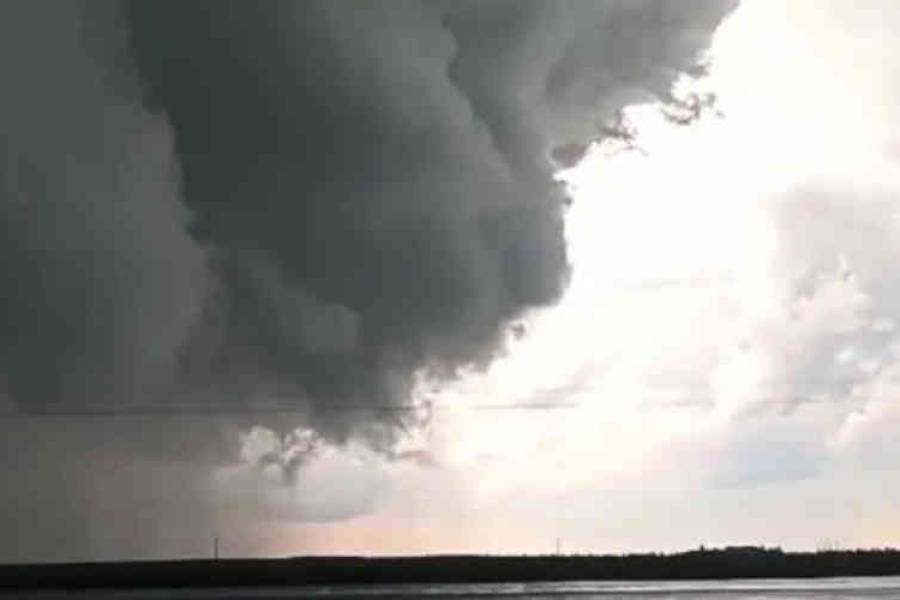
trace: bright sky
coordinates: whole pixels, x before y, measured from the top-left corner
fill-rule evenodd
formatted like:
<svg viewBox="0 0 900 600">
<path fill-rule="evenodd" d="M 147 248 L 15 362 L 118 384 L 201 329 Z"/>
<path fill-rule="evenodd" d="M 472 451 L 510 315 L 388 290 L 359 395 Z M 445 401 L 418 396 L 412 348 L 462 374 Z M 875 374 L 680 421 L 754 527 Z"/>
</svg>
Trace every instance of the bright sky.
<svg viewBox="0 0 900 600">
<path fill-rule="evenodd" d="M 263 527 L 234 552 L 545 552 L 561 537 L 563 551 L 616 551 L 690 548 L 702 544 L 761 543 L 811 549 L 831 539 L 849 547 L 900 544 L 900 507 L 892 500 L 900 490 L 900 445 L 892 434 L 900 418 L 893 377 L 900 369 L 896 320 L 900 315 L 900 296 L 889 282 L 898 280 L 898 212 L 897 45 L 891 25 L 900 11 L 893 0 L 748 0 L 732 15 L 714 39 L 710 77 L 688 85 L 716 92 L 721 117 L 710 113 L 688 128 L 671 125 L 654 106 L 635 106 L 626 114 L 637 130 L 639 151 L 610 152 L 609 144 L 595 148 L 577 168 L 562 175 L 576 197 L 566 222 L 574 278 L 560 306 L 529 317 L 527 336 L 509 343 L 508 356 L 431 397 L 437 408 L 428 429 L 408 441 L 409 449 L 428 453 L 428 461 L 385 463 L 362 448 L 324 451 L 300 477 L 295 490 L 275 484 L 256 498 L 284 518 L 298 505 L 328 521 L 337 500 L 369 506 L 368 514 L 345 521 Z M 240 466 L 220 472 L 220 491 L 247 489 Z M 247 448 L 267 446 L 264 431 L 248 436 Z M 542 408 L 512 410 L 495 407 L 531 403 Z"/>
</svg>

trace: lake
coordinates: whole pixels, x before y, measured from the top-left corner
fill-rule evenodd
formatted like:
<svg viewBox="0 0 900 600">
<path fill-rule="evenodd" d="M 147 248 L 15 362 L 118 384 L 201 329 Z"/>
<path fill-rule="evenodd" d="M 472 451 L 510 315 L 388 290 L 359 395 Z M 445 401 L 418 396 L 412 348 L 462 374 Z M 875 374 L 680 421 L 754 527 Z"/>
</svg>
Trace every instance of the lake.
<svg viewBox="0 0 900 600">
<path fill-rule="evenodd" d="M 357 598 L 372 599 L 390 598 L 415 599 L 452 599 L 456 600 L 501 598 L 562 600 L 570 598 L 582 600 L 598 599 L 609 600 L 619 598 L 631 600 L 651 599 L 655 600 L 701 598 L 705 600 L 767 600 L 812 599 L 835 600 L 900 598 L 900 577 L 850 578 L 803 580 L 757 580 L 650 582 L 587 582 L 504 584 L 393 585 L 375 586 L 326 586 L 262 589 L 258 588 L 236 589 L 82 591 L 78 592 L 47 591 L 10 593 L 6 596 L 31 600 L 57 600 L 67 598 L 77 598 L 105 600 L 277 600 L 317 598 L 333 600 Z"/>
</svg>

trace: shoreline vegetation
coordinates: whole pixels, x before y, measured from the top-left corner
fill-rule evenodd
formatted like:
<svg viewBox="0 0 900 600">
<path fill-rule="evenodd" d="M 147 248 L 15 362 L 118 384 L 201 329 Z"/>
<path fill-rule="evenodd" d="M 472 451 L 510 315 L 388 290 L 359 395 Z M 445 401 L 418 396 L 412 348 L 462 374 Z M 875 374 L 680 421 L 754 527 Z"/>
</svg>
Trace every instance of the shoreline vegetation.
<svg viewBox="0 0 900 600">
<path fill-rule="evenodd" d="M 900 575 L 900 549 L 832 550 L 812 552 L 785 552 L 778 548 L 748 547 L 729 547 L 720 549 L 702 549 L 671 554 L 499 556 L 485 555 L 442 555 L 410 557 L 299 557 L 280 559 L 228 559 L 92 563 L 0 565 L 0 589 L 50 589 L 222 587 L 240 587 L 425 583 L 472 583 L 610 580 L 697 580 L 751 578 L 805 578 Z"/>
</svg>

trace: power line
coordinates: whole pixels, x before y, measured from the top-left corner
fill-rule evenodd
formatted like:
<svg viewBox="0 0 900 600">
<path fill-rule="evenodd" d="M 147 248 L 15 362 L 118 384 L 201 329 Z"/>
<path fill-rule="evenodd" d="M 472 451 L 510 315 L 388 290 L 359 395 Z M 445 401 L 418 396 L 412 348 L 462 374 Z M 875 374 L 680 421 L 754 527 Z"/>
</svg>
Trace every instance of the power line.
<svg viewBox="0 0 900 600">
<path fill-rule="evenodd" d="M 586 402 L 533 402 L 446 404 L 421 404 L 373 405 L 341 403 L 327 405 L 305 406 L 280 405 L 234 406 L 209 405 L 116 407 L 109 406 L 47 407 L 0 411 L 0 422 L 4 419 L 79 418 L 143 418 L 161 417 L 182 418 L 274 416 L 313 413 L 354 413 L 407 414 L 450 410 L 537 412 L 571 410 L 586 406 Z M 716 398 L 711 394 L 706 396 L 701 392 L 710 386 L 701 382 L 693 383 L 667 382 L 663 380 L 645 384 L 643 405 L 677 408 L 708 407 L 716 405 Z M 769 405 L 791 407 L 813 404 L 837 403 L 865 400 L 866 398 L 836 398 L 820 395 L 793 394 L 785 396 L 775 395 L 748 396 L 742 399 L 748 407 Z M 849 385 L 859 382 L 852 380 L 809 380 L 800 382 L 780 381 L 759 382 L 763 387 L 807 387 L 829 385 Z M 655 391 L 688 392 L 694 398 L 666 399 L 654 399 Z M 599 385 L 588 385 L 580 388 L 579 393 L 603 388 Z"/>
</svg>

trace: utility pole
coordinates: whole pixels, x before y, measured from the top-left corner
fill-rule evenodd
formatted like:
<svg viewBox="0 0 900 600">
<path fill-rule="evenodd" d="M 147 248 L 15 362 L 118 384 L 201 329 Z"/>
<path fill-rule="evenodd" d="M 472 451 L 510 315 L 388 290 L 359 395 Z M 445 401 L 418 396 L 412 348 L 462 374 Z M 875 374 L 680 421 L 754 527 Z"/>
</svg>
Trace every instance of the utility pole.
<svg viewBox="0 0 900 600">
<path fill-rule="evenodd" d="M 219 557 L 219 537 L 217 532 L 213 539 L 213 559 L 218 561 Z"/>
</svg>

